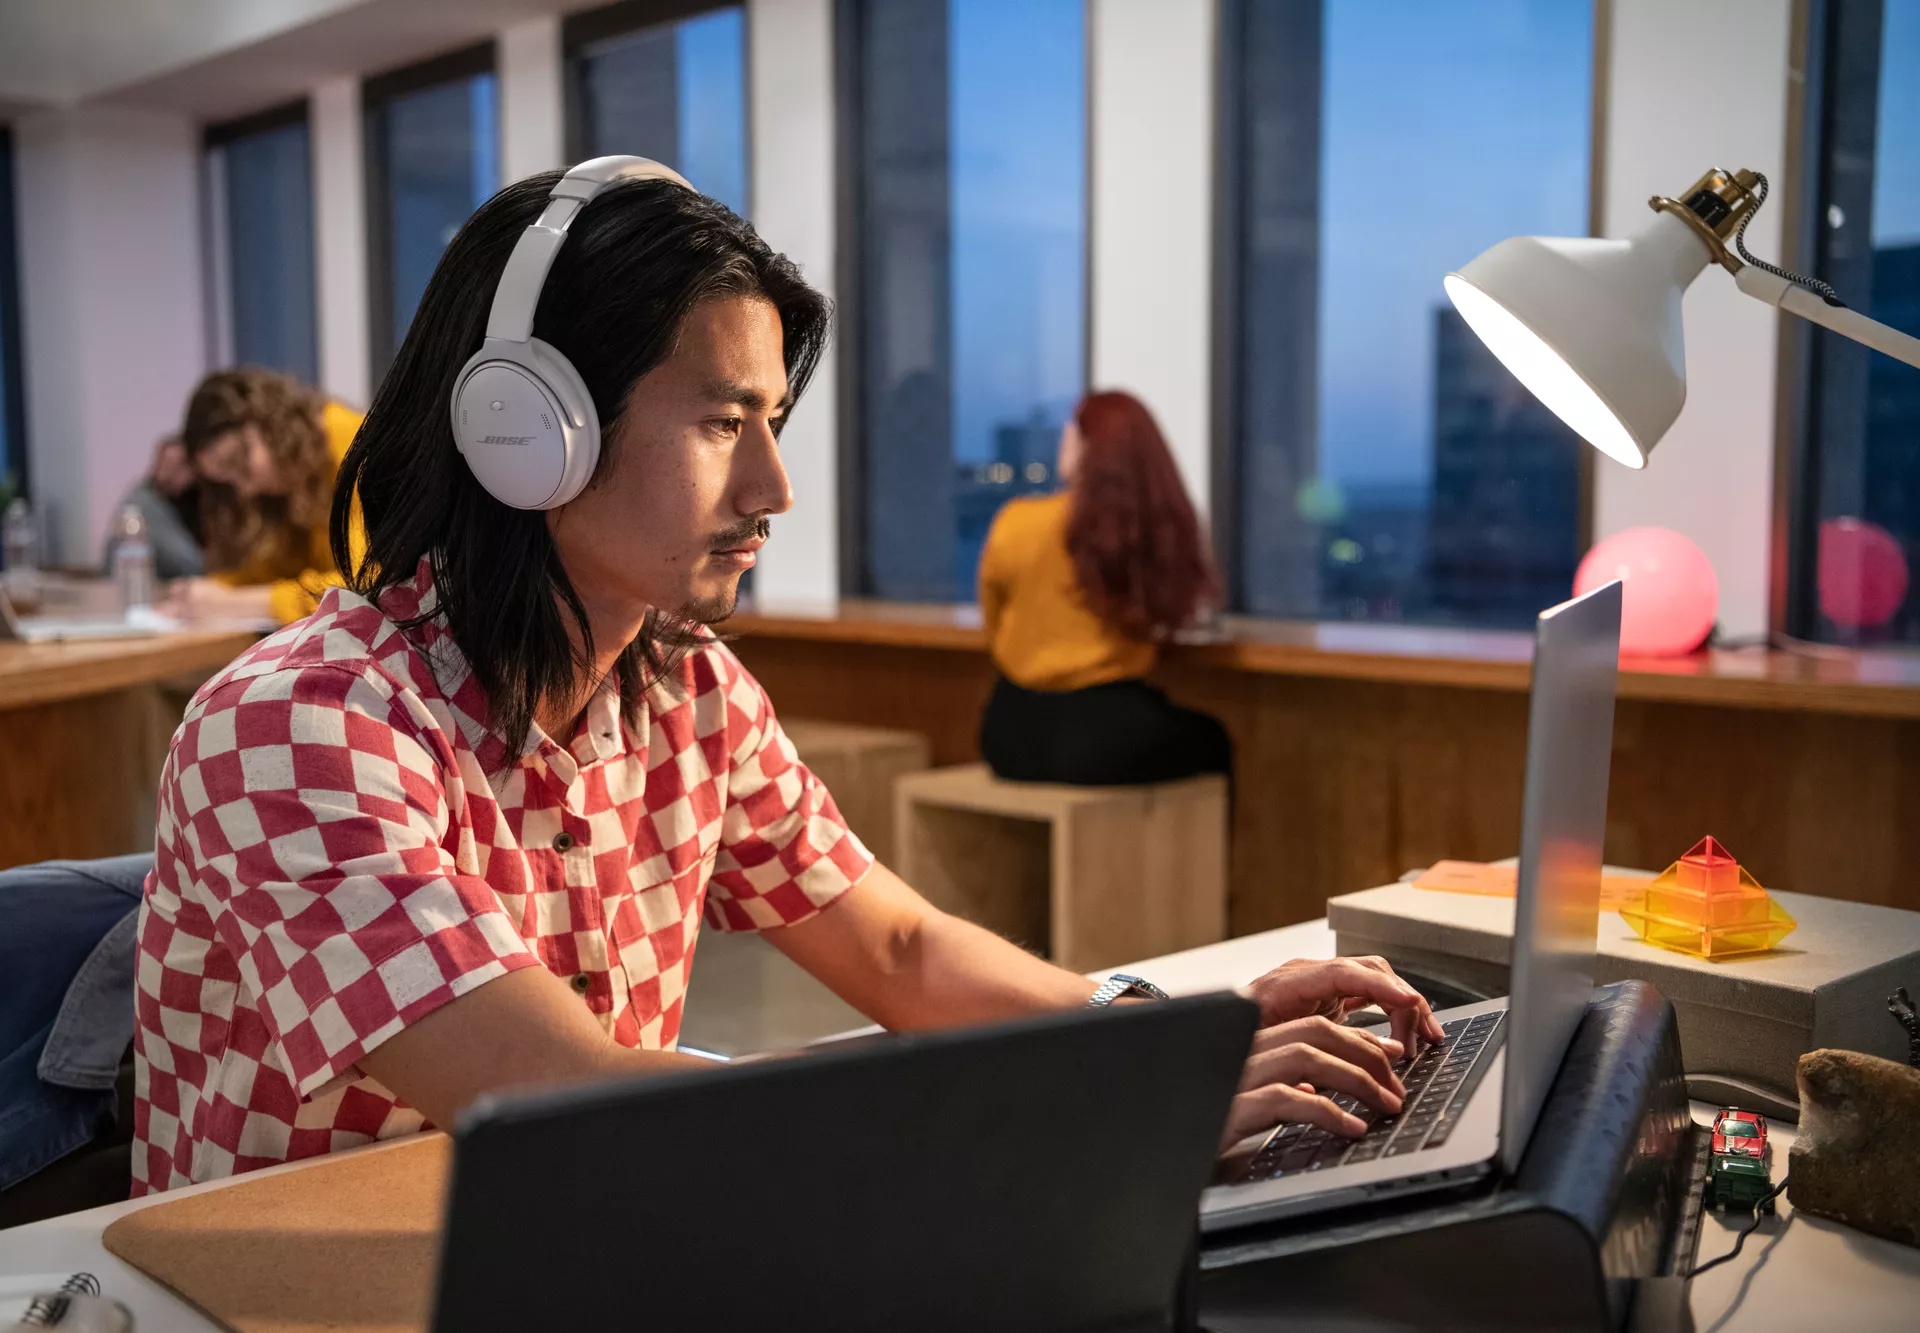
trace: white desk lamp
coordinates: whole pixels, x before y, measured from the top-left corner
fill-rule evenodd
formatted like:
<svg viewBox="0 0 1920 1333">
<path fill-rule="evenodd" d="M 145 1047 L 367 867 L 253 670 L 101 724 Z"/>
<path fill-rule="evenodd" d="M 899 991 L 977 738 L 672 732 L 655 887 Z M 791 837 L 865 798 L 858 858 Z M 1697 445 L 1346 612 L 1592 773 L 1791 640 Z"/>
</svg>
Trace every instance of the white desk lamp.
<svg viewBox="0 0 1920 1333">
<path fill-rule="evenodd" d="M 1847 308 L 1828 285 L 1755 260 L 1743 244 L 1746 227 L 1767 196 L 1767 180 L 1759 173 L 1711 171 L 1702 177 L 1681 200 L 1655 196 L 1653 222 L 1628 240 L 1524 237 L 1503 240 L 1445 279 L 1446 291 L 1466 323 L 1527 389 L 1592 445 L 1628 467 L 1643 468 L 1651 451 L 1677 417 L 1686 398 L 1681 296 L 1711 260 L 1731 272 L 1740 291 L 1920 368 L 1920 341 Z"/>
</svg>

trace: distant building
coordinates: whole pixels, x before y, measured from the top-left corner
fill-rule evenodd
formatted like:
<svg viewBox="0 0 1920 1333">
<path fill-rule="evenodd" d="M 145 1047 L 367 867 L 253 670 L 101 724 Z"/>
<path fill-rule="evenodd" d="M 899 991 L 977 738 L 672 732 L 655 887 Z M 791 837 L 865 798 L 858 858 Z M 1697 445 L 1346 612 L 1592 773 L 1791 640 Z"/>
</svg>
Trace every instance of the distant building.
<svg viewBox="0 0 1920 1333">
<path fill-rule="evenodd" d="M 1920 370 L 1875 353 L 1867 366 L 1863 461 L 1863 517 L 1886 528 L 1903 544 L 1912 563 L 1920 546 Z M 1872 258 L 1871 317 L 1904 332 L 1920 337 L 1920 243 L 1875 248 Z M 1909 641 L 1920 638 L 1920 613 L 1912 595 L 1887 632 L 1890 638 Z"/>
<path fill-rule="evenodd" d="M 1587 446 L 1534 397 L 1489 352 L 1451 307 L 1435 311 L 1434 468 L 1427 547 L 1432 619 L 1520 625 L 1530 622 L 1537 612 L 1569 596 L 1579 555 L 1580 465 Z"/>
<path fill-rule="evenodd" d="M 1330 620 L 1416 621 L 1432 619 L 1428 565 L 1429 496 L 1425 487 L 1417 483 L 1401 484 L 1353 484 L 1343 490 L 1343 513 L 1322 527 L 1318 566 L 1319 616 Z"/>
<path fill-rule="evenodd" d="M 987 533 L 1001 506 L 1014 497 L 1051 491 L 1055 484 L 1053 468 L 1063 422 L 1037 407 L 1025 420 L 998 423 L 993 429 L 995 456 L 991 462 L 957 464 L 952 468 L 956 536 L 953 551 L 953 579 L 957 597 L 969 600 L 974 594 L 979 559 Z"/>
</svg>

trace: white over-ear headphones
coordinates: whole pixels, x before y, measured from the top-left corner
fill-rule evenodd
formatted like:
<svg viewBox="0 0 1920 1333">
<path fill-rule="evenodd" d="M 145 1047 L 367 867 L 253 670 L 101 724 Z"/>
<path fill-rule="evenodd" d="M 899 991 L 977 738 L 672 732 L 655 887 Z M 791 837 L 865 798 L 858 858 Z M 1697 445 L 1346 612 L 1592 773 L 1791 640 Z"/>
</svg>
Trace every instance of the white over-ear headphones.
<svg viewBox="0 0 1920 1333">
<path fill-rule="evenodd" d="M 632 179 L 663 179 L 694 189 L 682 176 L 656 161 L 630 156 L 606 156 L 576 165 L 556 184 L 539 218 L 519 237 L 496 288 L 482 347 L 461 369 L 450 398 L 452 428 L 458 448 L 481 485 L 498 500 L 517 509 L 552 510 L 576 498 L 592 476 L 600 453 L 600 426 L 592 399 L 575 368 L 561 352 L 530 335 L 544 281 L 579 212 L 608 185 Z"/>
</svg>

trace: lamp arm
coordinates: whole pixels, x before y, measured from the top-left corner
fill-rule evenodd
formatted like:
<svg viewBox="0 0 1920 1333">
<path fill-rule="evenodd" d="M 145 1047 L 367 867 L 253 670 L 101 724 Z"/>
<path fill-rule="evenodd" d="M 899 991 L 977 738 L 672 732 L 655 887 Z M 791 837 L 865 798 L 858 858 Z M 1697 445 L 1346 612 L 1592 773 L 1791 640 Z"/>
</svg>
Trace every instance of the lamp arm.
<svg viewBox="0 0 1920 1333">
<path fill-rule="evenodd" d="M 1920 339 L 1873 320 L 1848 307 L 1833 305 L 1807 289 L 1748 264 L 1734 275 L 1738 288 L 1752 298 L 1788 311 L 1916 368 L 1920 368 Z"/>
</svg>

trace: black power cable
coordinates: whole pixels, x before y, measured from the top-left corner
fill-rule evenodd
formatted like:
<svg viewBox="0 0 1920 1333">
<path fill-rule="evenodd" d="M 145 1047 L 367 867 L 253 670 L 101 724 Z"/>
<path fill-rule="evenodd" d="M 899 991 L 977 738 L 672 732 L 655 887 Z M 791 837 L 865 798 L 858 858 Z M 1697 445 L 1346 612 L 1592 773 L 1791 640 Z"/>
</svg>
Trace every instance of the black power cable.
<svg viewBox="0 0 1920 1333">
<path fill-rule="evenodd" d="M 1742 220 L 1735 237 L 1735 247 L 1741 259 L 1749 265 L 1820 295 L 1831 306 L 1846 308 L 1834 288 L 1822 280 L 1797 274 L 1786 269 L 1758 259 L 1747 250 L 1745 240 L 1747 228 L 1768 197 L 1769 183 L 1764 173 L 1754 172 L 1758 187 L 1754 206 Z"/>
<path fill-rule="evenodd" d="M 1733 1248 L 1726 1254 L 1702 1264 L 1696 1264 L 1687 1276 L 1690 1280 L 1719 1265 L 1727 1263 L 1739 1256 L 1745 1241 L 1759 1226 L 1764 1217 L 1763 1206 L 1771 1202 L 1787 1189 L 1791 1175 L 1785 1178 L 1755 1205 L 1753 1218 L 1738 1232 Z"/>
</svg>

